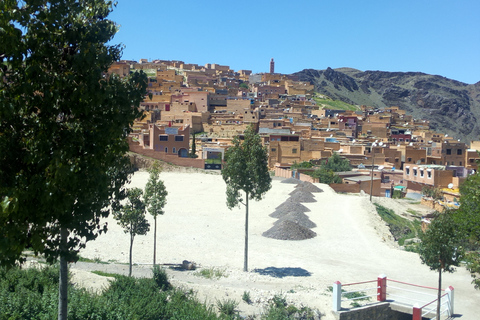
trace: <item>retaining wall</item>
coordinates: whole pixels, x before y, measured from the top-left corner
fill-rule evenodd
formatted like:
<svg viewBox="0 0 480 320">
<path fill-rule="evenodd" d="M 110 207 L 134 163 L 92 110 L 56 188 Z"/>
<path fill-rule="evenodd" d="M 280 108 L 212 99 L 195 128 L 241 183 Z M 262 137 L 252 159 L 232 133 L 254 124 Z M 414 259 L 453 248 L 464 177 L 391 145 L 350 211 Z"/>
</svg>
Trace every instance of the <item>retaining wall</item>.
<svg viewBox="0 0 480 320">
<path fill-rule="evenodd" d="M 343 311 L 339 311 L 336 315 L 336 320 L 383 320 L 387 319 L 392 320 L 411 320 L 413 315 L 394 310 L 392 310 L 389 303 L 381 303 L 370 306 L 361 307 L 350 310 Z"/>
</svg>

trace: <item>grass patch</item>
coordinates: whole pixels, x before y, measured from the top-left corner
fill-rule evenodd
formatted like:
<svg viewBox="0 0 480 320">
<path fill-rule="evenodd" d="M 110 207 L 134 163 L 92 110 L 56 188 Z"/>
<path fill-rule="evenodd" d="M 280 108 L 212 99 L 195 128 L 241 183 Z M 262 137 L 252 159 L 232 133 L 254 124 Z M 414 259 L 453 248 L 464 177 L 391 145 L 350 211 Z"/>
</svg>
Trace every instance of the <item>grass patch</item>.
<svg viewBox="0 0 480 320">
<path fill-rule="evenodd" d="M 227 276 L 224 269 L 216 268 L 212 267 L 210 268 L 204 268 L 194 273 L 194 275 L 201 277 L 203 277 L 209 279 L 218 279 L 222 277 L 227 277 Z"/>
<path fill-rule="evenodd" d="M 361 291 L 355 292 L 346 292 L 346 290 L 342 289 L 341 288 L 342 293 L 342 297 L 346 299 L 355 299 L 350 302 L 351 307 L 356 308 L 354 307 L 359 307 L 362 305 L 357 301 L 370 301 L 370 297 L 364 297 L 367 295 L 366 292 Z M 334 287 L 330 286 L 326 289 L 328 290 L 326 291 L 333 292 L 333 288 Z"/>
<path fill-rule="evenodd" d="M 91 271 L 91 273 L 97 274 L 97 275 L 105 277 L 111 277 L 116 278 L 122 275 L 120 275 L 120 274 L 104 272 L 103 271 L 93 270 L 95 271 Z"/>
<path fill-rule="evenodd" d="M 86 258 L 79 256 L 78 262 L 96 263 L 99 264 L 109 264 L 109 262 L 101 261 L 100 258 L 97 257 L 93 259 L 87 258 Z"/>
<path fill-rule="evenodd" d="M 236 309 L 238 307 L 239 303 L 233 299 L 226 299 L 224 300 L 217 300 L 217 302 L 216 302 L 218 310 L 221 315 L 225 316 L 229 319 L 233 319 L 237 318 L 238 312 Z"/>
<path fill-rule="evenodd" d="M 324 96 L 320 97 L 314 95 L 313 99 L 319 107 L 320 106 L 324 108 L 324 109 L 345 110 L 351 110 L 353 111 L 360 110 L 360 108 L 356 106 L 347 103 L 339 100 L 334 100 Z"/>
<path fill-rule="evenodd" d="M 404 245 L 405 240 L 414 238 L 419 236 L 418 235 L 421 231 L 421 222 L 418 220 L 411 221 L 405 218 L 399 216 L 395 214 L 393 210 L 389 209 L 377 204 L 375 204 L 377 212 L 380 216 L 387 224 L 394 238 L 400 246 Z"/>
<path fill-rule="evenodd" d="M 244 291 L 243 295 L 242 296 L 242 300 L 248 304 L 249 304 L 253 301 L 251 301 L 250 292 L 248 291 Z"/>
<path fill-rule="evenodd" d="M 260 319 L 265 320 L 285 320 L 302 319 L 309 320 L 320 319 L 323 315 L 317 310 L 308 307 L 302 306 L 298 307 L 294 305 L 287 303 L 285 297 L 281 294 L 276 294 L 270 301 L 266 311 L 262 314 Z"/>
</svg>

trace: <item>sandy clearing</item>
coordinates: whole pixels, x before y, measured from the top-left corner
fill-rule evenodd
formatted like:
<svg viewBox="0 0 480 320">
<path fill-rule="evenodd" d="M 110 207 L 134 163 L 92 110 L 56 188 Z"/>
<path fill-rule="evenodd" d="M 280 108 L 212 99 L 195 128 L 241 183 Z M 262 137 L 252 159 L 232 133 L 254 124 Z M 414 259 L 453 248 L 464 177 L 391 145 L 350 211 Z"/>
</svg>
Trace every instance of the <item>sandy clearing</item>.
<svg viewBox="0 0 480 320">
<path fill-rule="evenodd" d="M 169 270 L 173 283 L 196 290 L 200 299 L 214 304 L 215 299 L 233 298 L 240 302 L 243 291 L 249 291 L 255 303 L 251 306 L 241 302 L 239 309 L 245 314 L 260 313 L 268 298 L 277 293 L 286 294 L 287 300 L 318 308 L 327 315 L 324 319 L 334 319 L 331 311 L 331 297 L 325 289 L 337 280 L 345 283 L 376 279 L 379 274 L 386 274 L 388 278 L 430 286 L 436 286 L 437 274 L 421 264 L 418 255 L 400 250 L 392 240 L 387 228 L 376 213 L 367 196 L 337 194 L 326 185 L 317 184 L 325 192 L 313 194 L 317 202 L 303 204 L 312 211 L 306 213 L 318 227 L 311 229 L 317 233 L 316 238 L 299 241 L 284 241 L 263 237 L 262 233 L 271 228 L 276 219 L 269 217 L 276 207 L 286 200 L 295 185 L 282 183 L 277 179 L 272 180 L 272 188 L 261 202 L 250 201 L 249 264 L 249 273 L 243 273 L 244 227 L 244 207 L 228 210 L 225 203 L 225 184 L 219 174 L 162 172 L 161 177 L 165 183 L 168 193 L 165 215 L 158 218 L 157 263 L 180 263 L 184 260 L 190 260 L 203 267 L 216 267 L 224 269 L 228 277 L 215 280 L 202 279 L 191 272 Z M 87 258 L 128 263 L 129 238 L 117 224 L 113 217 L 108 217 L 109 231 L 87 246 L 80 254 Z M 444 275 L 444 287 L 455 286 L 455 311 L 465 319 L 475 319 L 480 312 L 480 292 L 474 290 L 468 272 L 461 267 L 456 273 Z M 133 249 L 134 271 L 135 276 L 150 276 L 153 247 L 153 230 L 145 236 L 136 236 Z M 125 265 L 82 264 L 78 263 L 70 269 L 93 269 L 111 272 L 125 272 Z M 148 180 L 148 172 L 136 172 L 129 186 L 143 188 Z M 274 277 L 283 271 L 292 276 Z M 401 210 L 401 203 L 391 203 L 397 210 Z"/>
</svg>

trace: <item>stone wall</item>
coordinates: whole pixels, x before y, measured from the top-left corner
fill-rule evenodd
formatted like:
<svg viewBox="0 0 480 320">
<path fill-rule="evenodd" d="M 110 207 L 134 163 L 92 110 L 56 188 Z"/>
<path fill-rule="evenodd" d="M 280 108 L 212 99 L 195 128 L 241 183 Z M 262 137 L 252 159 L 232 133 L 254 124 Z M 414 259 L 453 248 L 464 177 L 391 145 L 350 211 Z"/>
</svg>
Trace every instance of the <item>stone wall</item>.
<svg viewBox="0 0 480 320">
<path fill-rule="evenodd" d="M 338 184 L 333 183 L 329 185 L 335 192 L 340 193 L 359 193 L 360 191 L 360 184 L 344 184 L 346 183 Z"/>
<path fill-rule="evenodd" d="M 411 320 L 413 315 L 404 313 L 394 310 L 392 310 L 389 303 L 376 304 L 376 305 L 357 308 L 351 310 L 345 311 L 341 311 L 336 314 L 336 320 L 383 320 L 387 319 L 392 320 Z"/>
</svg>

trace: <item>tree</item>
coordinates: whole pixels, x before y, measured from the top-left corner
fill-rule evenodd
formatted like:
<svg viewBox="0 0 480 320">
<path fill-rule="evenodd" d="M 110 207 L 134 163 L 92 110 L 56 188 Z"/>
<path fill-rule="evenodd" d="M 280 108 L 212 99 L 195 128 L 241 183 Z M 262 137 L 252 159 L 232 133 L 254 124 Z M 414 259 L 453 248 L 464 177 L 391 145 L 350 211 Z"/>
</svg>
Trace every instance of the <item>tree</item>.
<svg viewBox="0 0 480 320">
<path fill-rule="evenodd" d="M 320 183 L 330 184 L 333 183 L 342 183 L 342 179 L 334 172 L 350 171 L 351 169 L 350 162 L 346 159 L 342 159 L 335 151 L 332 156 L 327 159 L 320 167 L 320 169 L 315 170 L 312 175 L 314 178 L 318 178 Z"/>
<path fill-rule="evenodd" d="M 451 273 L 455 271 L 454 266 L 458 266 L 463 256 L 463 252 L 458 241 L 458 232 L 457 227 L 452 217 L 451 212 L 447 211 L 443 213 L 437 213 L 437 216 L 433 219 L 425 233 L 420 235 L 421 242 L 419 245 L 419 252 L 422 263 L 426 264 L 431 270 L 438 271 L 438 287 L 437 314 L 436 318 L 440 319 L 441 294 L 442 278 L 442 271 Z"/>
<path fill-rule="evenodd" d="M 240 204 L 244 204 L 246 209 L 245 220 L 245 240 L 244 263 L 244 271 L 248 272 L 248 223 L 249 207 L 248 203 L 249 199 L 259 201 L 271 187 L 271 178 L 268 169 L 268 157 L 266 148 L 262 146 L 260 136 L 256 134 L 253 126 L 249 126 L 245 132 L 243 141 L 237 136 L 232 141 L 233 146 L 228 149 L 225 155 L 226 161 L 222 170 L 222 176 L 227 186 L 226 192 L 227 200 L 227 207 L 230 209 Z M 240 192 L 240 191 L 245 192 L 245 202 Z"/>
<path fill-rule="evenodd" d="M 145 216 L 145 209 L 146 211 L 145 203 L 142 199 L 143 191 L 139 188 L 127 189 L 127 203 L 124 205 L 120 205 L 114 213 L 114 216 L 120 226 L 121 225 L 125 233 L 129 233 L 130 237 L 129 262 L 129 277 L 132 273 L 132 252 L 134 239 L 136 235 L 145 235 L 149 230 L 149 224 Z"/>
<path fill-rule="evenodd" d="M 470 175 L 460 187 L 461 196 L 459 200 L 460 206 L 454 216 L 455 220 L 458 224 L 461 231 L 464 246 L 468 253 L 466 254 L 467 268 L 470 272 L 473 278 L 472 282 L 477 290 L 480 288 L 480 174 L 476 173 L 477 174 Z"/>
<path fill-rule="evenodd" d="M 157 160 L 153 165 L 151 169 L 149 170 L 150 176 L 145 188 L 145 203 L 149 212 L 154 218 L 154 234 L 153 265 L 156 266 L 156 253 L 157 215 L 163 215 L 164 213 L 163 209 L 166 203 L 166 197 L 168 193 L 162 180 L 158 179 L 161 171 Z"/>
<path fill-rule="evenodd" d="M 23 1 L 7 0 L 0 3 L 0 98 L 0 264 L 9 266 L 23 261 L 22 252 L 28 246 L 37 254 L 42 253 L 50 264 L 60 258 L 59 319 L 67 319 L 67 261 L 77 261 L 77 252 L 107 228 L 100 220 L 109 214 L 109 206 L 114 199 L 121 200 L 123 185 L 127 180 L 130 163 L 124 154 L 129 150 L 126 137 L 135 118 L 141 115 L 136 109 L 146 93 L 147 81 L 145 74 L 137 73 L 126 79 L 106 75 L 109 66 L 121 57 L 121 46 L 108 44 L 117 30 L 116 24 L 106 18 L 112 10 L 111 2 L 100 0 L 27 0 Z"/>
</svg>

